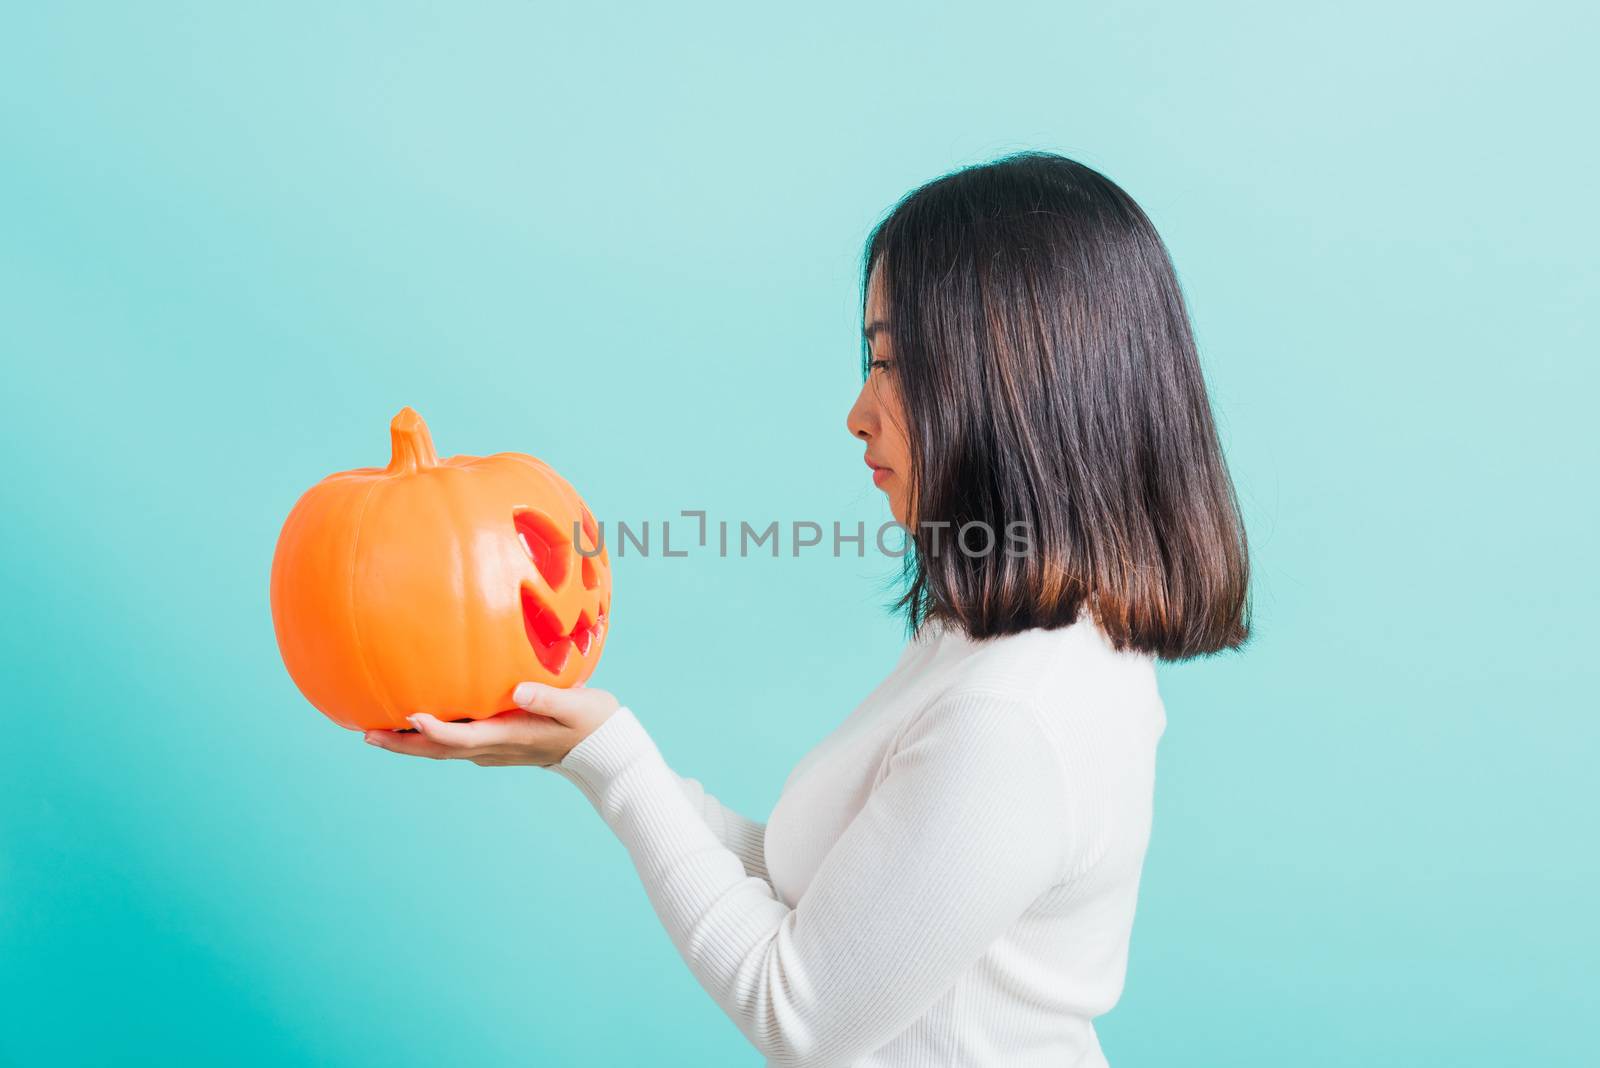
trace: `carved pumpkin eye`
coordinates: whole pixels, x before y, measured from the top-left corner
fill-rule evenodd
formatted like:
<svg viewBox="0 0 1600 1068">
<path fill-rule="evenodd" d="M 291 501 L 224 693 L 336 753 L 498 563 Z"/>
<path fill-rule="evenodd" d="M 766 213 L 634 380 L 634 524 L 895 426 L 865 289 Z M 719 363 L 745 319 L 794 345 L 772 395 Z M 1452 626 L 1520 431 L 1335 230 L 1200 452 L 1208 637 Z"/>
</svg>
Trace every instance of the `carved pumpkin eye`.
<svg viewBox="0 0 1600 1068">
<path fill-rule="evenodd" d="M 529 510 L 516 510 L 512 516 L 520 540 L 539 573 L 552 589 L 559 589 L 566 581 L 570 568 L 570 546 L 552 520 L 540 512 Z"/>
</svg>

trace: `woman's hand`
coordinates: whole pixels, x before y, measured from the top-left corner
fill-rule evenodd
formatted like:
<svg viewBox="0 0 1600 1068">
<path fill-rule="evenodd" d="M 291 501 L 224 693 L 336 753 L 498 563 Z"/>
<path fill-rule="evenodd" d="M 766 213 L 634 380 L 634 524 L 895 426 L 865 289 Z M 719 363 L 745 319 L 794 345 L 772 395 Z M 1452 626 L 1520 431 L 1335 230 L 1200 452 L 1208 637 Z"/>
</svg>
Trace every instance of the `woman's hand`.
<svg viewBox="0 0 1600 1068">
<path fill-rule="evenodd" d="M 424 712 L 406 717 L 417 733 L 384 730 L 366 730 L 365 741 L 392 752 L 435 759 L 466 759 L 480 766 L 549 765 L 560 762 L 575 746 L 595 730 L 620 706 L 615 696 L 605 691 L 583 687 L 564 689 L 527 681 L 517 686 L 512 697 L 519 708 L 477 721 L 446 722 Z"/>
</svg>

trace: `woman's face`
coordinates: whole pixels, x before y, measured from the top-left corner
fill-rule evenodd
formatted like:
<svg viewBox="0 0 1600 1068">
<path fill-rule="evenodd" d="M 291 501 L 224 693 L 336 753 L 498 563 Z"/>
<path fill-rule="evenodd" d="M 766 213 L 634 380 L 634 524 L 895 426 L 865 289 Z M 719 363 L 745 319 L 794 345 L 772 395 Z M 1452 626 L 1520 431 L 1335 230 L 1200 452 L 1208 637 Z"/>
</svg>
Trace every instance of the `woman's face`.
<svg viewBox="0 0 1600 1068">
<path fill-rule="evenodd" d="M 898 522 L 909 527 L 910 469 L 910 446 L 895 379 L 896 372 L 887 316 L 880 261 L 874 265 L 869 279 L 864 332 L 872 351 L 869 372 L 860 392 L 847 417 L 848 431 L 865 442 L 865 459 L 872 472 L 872 480 L 887 496 L 891 512 Z"/>
</svg>

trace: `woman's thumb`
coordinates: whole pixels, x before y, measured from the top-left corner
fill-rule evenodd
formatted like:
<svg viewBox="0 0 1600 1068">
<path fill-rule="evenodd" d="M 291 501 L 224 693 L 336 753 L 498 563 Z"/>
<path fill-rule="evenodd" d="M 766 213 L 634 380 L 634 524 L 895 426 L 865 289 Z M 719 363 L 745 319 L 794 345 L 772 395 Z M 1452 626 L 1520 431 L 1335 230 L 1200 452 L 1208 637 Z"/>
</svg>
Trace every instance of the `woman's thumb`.
<svg viewBox="0 0 1600 1068">
<path fill-rule="evenodd" d="M 572 710 L 572 696 L 567 690 L 541 683 L 525 681 L 517 685 L 512 696 L 514 703 L 524 710 L 560 719 L 562 714 Z"/>
</svg>

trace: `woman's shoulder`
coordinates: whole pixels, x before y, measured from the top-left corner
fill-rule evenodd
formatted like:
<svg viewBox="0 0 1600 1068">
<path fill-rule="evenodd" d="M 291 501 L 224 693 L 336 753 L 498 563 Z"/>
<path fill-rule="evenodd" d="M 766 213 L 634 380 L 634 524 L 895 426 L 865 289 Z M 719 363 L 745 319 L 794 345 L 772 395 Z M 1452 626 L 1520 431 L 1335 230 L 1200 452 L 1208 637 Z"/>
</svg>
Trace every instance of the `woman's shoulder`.
<svg viewBox="0 0 1600 1068">
<path fill-rule="evenodd" d="M 953 629 L 942 634 L 940 644 L 948 669 L 939 688 L 943 696 L 987 695 L 998 700 L 1026 705 L 1043 719 L 1061 724 L 1160 733 L 1166 722 L 1158 690 L 1153 657 L 1131 650 L 1117 650 L 1105 632 L 1086 615 L 1067 627 L 1032 629 L 987 639 L 972 639 Z"/>
</svg>

